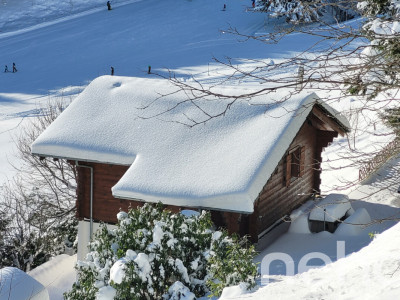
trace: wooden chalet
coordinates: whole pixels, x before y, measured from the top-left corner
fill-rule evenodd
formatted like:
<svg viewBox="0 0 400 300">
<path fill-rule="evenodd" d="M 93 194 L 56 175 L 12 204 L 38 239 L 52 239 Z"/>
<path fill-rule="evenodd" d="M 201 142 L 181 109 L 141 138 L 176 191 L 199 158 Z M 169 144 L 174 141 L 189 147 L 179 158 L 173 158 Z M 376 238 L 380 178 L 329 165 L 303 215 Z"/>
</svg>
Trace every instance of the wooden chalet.
<svg viewBox="0 0 400 300">
<path fill-rule="evenodd" d="M 270 227 L 320 190 L 321 152 L 338 135 L 345 135 L 349 128 L 347 120 L 315 95 L 298 95 L 282 103 L 264 96 L 250 103 L 235 104 L 224 117 L 212 119 L 204 124 L 191 127 L 182 124 L 197 117 L 202 121 L 203 112 L 196 111 L 193 106 L 184 101 L 187 95 L 181 95 L 168 81 L 160 80 L 104 76 L 93 81 L 81 94 L 32 145 L 32 153 L 41 156 L 67 159 L 78 167 L 77 216 L 82 224 L 90 222 L 90 234 L 96 222 L 116 223 L 117 212 L 149 202 L 161 202 L 174 212 L 183 209 L 209 209 L 215 224 L 242 235 L 248 234 L 254 242 Z M 225 106 L 220 100 L 196 103 L 204 110 L 216 112 Z M 244 87 L 221 87 L 225 93 L 243 92 Z"/>
</svg>

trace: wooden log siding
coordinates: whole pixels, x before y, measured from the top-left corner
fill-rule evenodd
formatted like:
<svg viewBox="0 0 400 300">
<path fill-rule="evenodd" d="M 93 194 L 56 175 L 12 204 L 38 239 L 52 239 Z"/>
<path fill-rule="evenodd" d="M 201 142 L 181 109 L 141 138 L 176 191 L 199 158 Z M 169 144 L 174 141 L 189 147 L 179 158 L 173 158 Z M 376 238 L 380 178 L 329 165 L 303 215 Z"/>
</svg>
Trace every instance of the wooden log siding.
<svg viewBox="0 0 400 300">
<path fill-rule="evenodd" d="M 119 180 L 127 170 L 129 166 L 114 165 L 95 163 L 80 162 L 78 164 L 93 167 L 93 172 L 94 176 L 93 181 L 93 217 L 94 221 L 102 221 L 108 223 L 116 223 L 116 216 L 120 209 L 127 210 L 130 205 L 136 206 L 141 204 L 134 201 L 115 199 L 112 195 L 111 189 Z M 90 219 L 90 169 L 81 167 L 78 167 L 77 211 L 77 216 L 79 220 Z"/>
<path fill-rule="evenodd" d="M 114 165 L 98 163 L 78 162 L 82 165 L 93 167 L 94 178 L 93 183 L 94 192 L 93 197 L 93 220 L 113 224 L 117 223 L 117 218 L 116 216 L 120 210 L 127 211 L 131 208 L 135 208 L 144 204 L 144 201 L 119 199 L 113 197 L 112 194 L 111 188 L 117 183 L 130 166 Z M 90 169 L 81 167 L 78 167 L 77 209 L 77 216 L 79 220 L 90 219 Z M 165 207 L 174 212 L 177 212 L 182 208 L 174 206 L 167 206 Z"/>
<path fill-rule="evenodd" d="M 287 153 L 279 163 L 275 171 L 264 187 L 255 203 L 255 211 L 250 220 L 248 233 L 252 236 L 252 240 L 255 241 L 257 236 L 279 219 L 288 214 L 307 200 L 314 192 L 319 191 L 320 177 L 321 170 L 320 166 L 322 150 L 337 136 L 337 132 L 319 130 L 306 121 L 303 125 L 295 138 L 291 144 Z M 296 178 L 291 178 L 291 169 L 292 152 L 301 149 L 300 153 L 300 176 Z"/>
</svg>

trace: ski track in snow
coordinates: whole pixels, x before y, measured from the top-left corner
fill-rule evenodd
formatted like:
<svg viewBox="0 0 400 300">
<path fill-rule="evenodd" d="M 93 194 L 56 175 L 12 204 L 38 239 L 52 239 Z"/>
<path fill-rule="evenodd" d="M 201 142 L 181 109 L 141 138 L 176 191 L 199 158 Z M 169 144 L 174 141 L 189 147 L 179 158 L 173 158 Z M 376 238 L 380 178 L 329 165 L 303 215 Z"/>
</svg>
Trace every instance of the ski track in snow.
<svg viewBox="0 0 400 300">
<path fill-rule="evenodd" d="M 21 34 L 48 27 L 53 25 L 83 17 L 99 12 L 104 11 L 104 7 L 98 7 L 100 8 L 95 8 L 76 13 L 72 13 L 72 15 L 67 16 L 55 19 L 55 20 L 48 21 L 34 25 L 24 28 L 15 30 L 10 32 L 0 33 L 0 39 L 1 39 Z M 142 1 L 144 0 L 130 0 L 113 6 L 114 10 L 123 6 Z"/>
</svg>

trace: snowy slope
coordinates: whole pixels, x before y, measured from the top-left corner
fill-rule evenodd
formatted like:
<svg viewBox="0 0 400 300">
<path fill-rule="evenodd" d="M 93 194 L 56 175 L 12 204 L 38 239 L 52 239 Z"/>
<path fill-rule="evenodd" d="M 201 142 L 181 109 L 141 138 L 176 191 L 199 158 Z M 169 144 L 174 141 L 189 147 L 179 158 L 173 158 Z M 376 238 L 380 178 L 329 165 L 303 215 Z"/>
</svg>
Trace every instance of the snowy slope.
<svg viewBox="0 0 400 300">
<path fill-rule="evenodd" d="M 91 12 L 94 10 L 104 10 L 105 6 L 105 1 L 101 0 L 78 1 L 76 0 L 2 0 L 0 4 L 0 34 L 3 34 L 13 32 L 20 30 L 28 30 L 33 27 L 42 26 L 50 22 L 58 21 L 66 17 L 75 16 L 83 13 L 86 14 Z M 139 0 L 113 0 L 112 2 L 115 7 L 121 4 Z"/>
<path fill-rule="evenodd" d="M 222 58 L 226 55 L 237 58 L 234 63 L 241 63 L 240 58 L 278 59 L 309 46 L 315 39 L 297 34 L 284 39 L 277 45 L 265 45 L 252 41 L 242 43 L 235 37 L 222 33 L 219 29 L 227 28 L 230 24 L 242 32 L 251 34 L 270 30 L 275 21 L 267 20 L 265 15 L 248 13 L 244 9 L 252 2 L 241 0 L 198 0 L 188 1 L 162 0 L 130 1 L 129 5 L 117 6 L 126 2 L 119 1 L 111 12 L 107 12 L 103 0 L 81 1 L 78 9 L 66 12 L 65 2 L 52 0 L 2 0 L 0 4 L 0 71 L 6 63 L 10 69 L 12 62 L 17 62 L 18 73 L 0 73 L 0 183 L 12 175 L 7 159 L 19 163 L 11 158 L 12 146 L 10 133 L 18 133 L 20 123 L 40 113 L 36 105 L 46 103 L 50 96 L 73 98 L 91 81 L 100 75 L 109 74 L 110 66 L 114 66 L 117 75 L 145 77 L 148 64 L 155 70 L 162 72 L 167 68 L 175 70 L 182 78 L 189 78 L 192 73 L 209 82 L 218 82 L 227 71 L 212 62 L 212 56 Z M 396 299 L 400 293 L 398 264 L 399 230 L 397 226 L 381 235 L 370 247 L 321 269 L 311 271 L 298 276 L 285 278 L 250 295 L 244 295 L 239 299 L 368 299 Z M 371 199 L 377 202 L 375 216 L 385 216 L 390 205 L 400 206 L 400 199 L 393 194 L 389 197 L 375 194 Z M 340 152 L 345 140 L 328 149 L 331 155 Z M 325 175 L 324 185 L 333 185 L 332 172 Z M 362 147 L 374 146 L 375 140 L 363 139 Z M 35 276 L 48 279 L 52 276 L 38 272 Z M 354 102 L 348 101 L 343 107 L 357 106 Z M 227 12 L 221 12 L 223 3 L 227 3 Z M 39 21 L 39 26 L 22 31 L 27 26 L 37 25 Z M 73 13 L 88 11 L 78 16 L 72 17 Z M 377 132 L 382 129 L 378 123 Z M 56 21 L 60 16 L 65 19 Z M 16 33 L 9 30 L 21 30 Z M 362 189 L 359 193 L 365 195 Z"/>
<path fill-rule="evenodd" d="M 219 31 L 240 20 L 238 29 L 250 34 L 264 25 L 264 14 L 243 13 L 243 1 L 233 1 L 226 12 L 220 11 L 224 1 L 207 1 L 198 2 L 182 1 L 178 6 L 174 0 L 159 1 L 151 0 L 118 7 L 111 11 L 102 10 L 79 18 L 72 19 L 35 30 L 2 38 L 0 49 L 0 62 L 10 64 L 14 61 L 19 69 L 17 76 L 2 73 L 3 93 L 21 92 L 42 93 L 72 85 L 82 85 L 103 74 L 109 74 L 110 66 L 114 66 L 116 75 L 127 75 L 144 76 L 149 64 L 154 71 L 160 68 L 174 68 L 207 64 L 213 55 L 218 56 L 228 55 L 232 57 L 260 57 L 262 45 L 254 48 L 237 41 L 236 37 L 223 34 Z M 172 23 L 171 20 L 180 20 Z"/>
<path fill-rule="evenodd" d="M 321 268 L 309 270 L 308 272 L 291 277 L 282 277 L 253 293 L 240 295 L 237 291 L 235 297 L 233 291 L 230 297 L 225 297 L 222 299 L 250 299 L 259 300 L 269 299 L 290 300 L 294 299 L 337 300 L 337 299 L 390 300 L 399 299 L 400 293 L 400 266 L 398 255 L 400 240 L 400 224 L 399 224 L 381 234 L 368 246 L 353 254 L 334 263 Z"/>
</svg>

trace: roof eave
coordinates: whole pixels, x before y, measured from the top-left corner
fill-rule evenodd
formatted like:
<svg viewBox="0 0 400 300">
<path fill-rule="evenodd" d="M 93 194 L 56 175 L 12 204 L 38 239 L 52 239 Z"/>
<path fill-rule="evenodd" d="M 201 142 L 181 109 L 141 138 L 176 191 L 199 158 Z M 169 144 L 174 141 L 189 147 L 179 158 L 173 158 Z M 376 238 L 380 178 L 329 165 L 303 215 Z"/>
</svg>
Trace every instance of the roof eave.
<svg viewBox="0 0 400 300">
<path fill-rule="evenodd" d="M 333 113 L 328 109 L 326 108 L 327 104 L 320 101 L 317 101 L 316 105 L 327 115 L 332 119 L 332 121 L 336 123 L 338 128 L 342 130 L 337 132 L 342 136 L 343 136 L 351 131 L 349 122 L 348 121 L 346 117 L 345 117 L 339 112 L 334 109 L 330 106 L 329 107 L 335 112 Z M 339 118 L 340 115 L 341 118 Z"/>
<path fill-rule="evenodd" d="M 107 164 L 114 165 L 130 166 L 132 164 L 117 163 L 119 162 L 112 161 L 100 160 L 83 158 L 63 156 L 50 154 L 45 154 L 38 152 L 34 152 L 32 151 L 31 153 L 32 155 L 41 157 L 46 158 L 58 159 L 62 159 L 70 161 L 79 161 L 89 163 Z"/>
<path fill-rule="evenodd" d="M 197 199 L 199 202 L 203 202 L 212 201 L 215 203 L 219 203 L 219 201 L 214 199 L 223 197 L 221 198 L 229 199 L 241 197 L 242 199 L 248 205 L 241 205 L 241 207 L 247 206 L 250 209 L 239 209 L 229 208 L 228 205 L 225 207 L 217 207 L 210 205 L 192 204 L 190 203 L 196 202 L 192 199 L 188 199 L 179 197 L 176 198 L 172 197 L 171 198 L 152 196 L 146 197 L 146 194 L 139 197 L 135 195 L 129 196 L 125 195 L 125 196 L 120 193 L 116 193 L 112 187 L 112 194 L 114 198 L 125 200 L 133 201 L 137 201 L 147 203 L 157 203 L 161 202 L 162 204 L 180 207 L 200 209 L 209 210 L 231 212 L 243 214 L 252 214 L 254 211 L 254 202 L 249 199 L 251 198 L 247 195 L 231 194 L 233 195 L 225 195 L 218 197 L 212 197 L 208 198 L 206 197 Z M 174 201 L 178 199 L 179 205 Z"/>
</svg>

